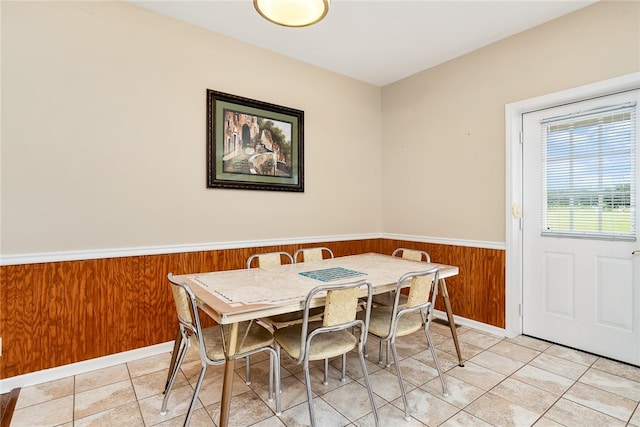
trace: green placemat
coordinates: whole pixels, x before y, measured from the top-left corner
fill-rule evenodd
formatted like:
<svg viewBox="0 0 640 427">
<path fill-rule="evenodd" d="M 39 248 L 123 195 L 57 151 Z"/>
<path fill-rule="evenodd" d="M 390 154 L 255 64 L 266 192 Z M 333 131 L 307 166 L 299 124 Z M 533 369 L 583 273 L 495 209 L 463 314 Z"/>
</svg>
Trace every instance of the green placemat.
<svg viewBox="0 0 640 427">
<path fill-rule="evenodd" d="M 310 271 L 306 272 L 300 272 L 299 274 L 319 281 L 326 282 L 353 277 L 363 276 L 367 274 L 365 273 L 352 270 L 341 267 L 333 267 L 331 268 Z"/>
</svg>

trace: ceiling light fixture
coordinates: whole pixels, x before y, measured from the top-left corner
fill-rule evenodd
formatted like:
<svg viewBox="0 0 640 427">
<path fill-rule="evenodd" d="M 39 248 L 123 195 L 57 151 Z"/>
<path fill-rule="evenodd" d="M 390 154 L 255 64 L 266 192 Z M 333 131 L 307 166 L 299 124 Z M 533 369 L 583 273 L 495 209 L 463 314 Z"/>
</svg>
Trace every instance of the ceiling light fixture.
<svg viewBox="0 0 640 427">
<path fill-rule="evenodd" d="M 254 7 L 260 15 L 269 21 L 282 26 L 291 27 L 302 27 L 311 25 L 317 23 L 325 17 L 329 9 L 330 0 L 253 0 Z"/>
</svg>

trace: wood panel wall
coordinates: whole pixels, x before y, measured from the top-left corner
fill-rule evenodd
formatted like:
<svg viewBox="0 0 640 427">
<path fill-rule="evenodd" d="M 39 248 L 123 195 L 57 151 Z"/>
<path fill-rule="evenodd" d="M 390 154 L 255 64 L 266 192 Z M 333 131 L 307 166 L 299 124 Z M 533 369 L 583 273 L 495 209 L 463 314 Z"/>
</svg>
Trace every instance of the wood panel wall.
<svg viewBox="0 0 640 427">
<path fill-rule="evenodd" d="M 179 274 L 244 268 L 247 257 L 253 253 L 281 250 L 292 253 L 304 245 L 272 246 L 171 254 L 5 266 L 0 267 L 0 335 L 3 347 L 0 359 L 0 379 L 6 378 L 170 341 L 174 338 L 176 330 L 175 309 L 166 276 L 168 272 Z M 459 266 L 461 275 L 447 280 L 454 314 L 498 327 L 504 327 L 505 310 L 504 251 L 381 239 L 368 239 L 355 241 L 321 242 L 315 244 L 329 247 L 338 256 L 369 252 L 391 253 L 397 246 L 427 250 L 434 261 Z"/>
</svg>

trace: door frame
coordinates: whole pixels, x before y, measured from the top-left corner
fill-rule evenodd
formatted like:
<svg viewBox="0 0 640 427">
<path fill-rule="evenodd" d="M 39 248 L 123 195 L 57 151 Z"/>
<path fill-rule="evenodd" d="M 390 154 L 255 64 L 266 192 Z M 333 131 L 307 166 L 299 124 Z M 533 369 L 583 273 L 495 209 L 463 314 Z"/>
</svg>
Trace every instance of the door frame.
<svg viewBox="0 0 640 427">
<path fill-rule="evenodd" d="M 507 336 L 514 337 L 522 333 L 522 318 L 521 314 L 523 287 L 522 267 L 523 263 L 523 247 L 522 232 L 520 228 L 520 216 L 522 203 L 522 185 L 523 181 L 522 170 L 522 147 L 521 143 L 522 127 L 522 114 L 529 112 L 633 89 L 640 89 L 640 71 L 630 74 L 516 102 L 507 104 L 505 108 L 506 176 L 505 219 L 506 232 L 505 277 L 505 329 Z"/>
</svg>

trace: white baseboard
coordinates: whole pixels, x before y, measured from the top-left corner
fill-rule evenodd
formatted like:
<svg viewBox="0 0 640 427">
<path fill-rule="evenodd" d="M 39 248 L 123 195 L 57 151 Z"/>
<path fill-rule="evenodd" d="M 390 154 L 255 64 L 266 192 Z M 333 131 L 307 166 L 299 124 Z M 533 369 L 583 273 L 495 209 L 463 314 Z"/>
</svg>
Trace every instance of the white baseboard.
<svg viewBox="0 0 640 427">
<path fill-rule="evenodd" d="M 497 336 L 502 337 L 514 338 L 515 337 L 510 335 L 505 329 L 496 327 L 488 324 L 483 323 L 473 320 L 458 316 L 454 315 L 454 320 L 457 326 L 458 325 L 464 326 L 468 327 Z M 447 320 L 447 316 L 446 312 L 438 310 L 434 310 L 434 317 L 438 319 Z"/>
<path fill-rule="evenodd" d="M 172 351 L 174 341 L 168 342 L 133 350 L 88 360 L 58 367 L 43 370 L 0 380 L 0 394 L 8 392 L 15 388 L 22 388 L 88 372 L 164 353 Z"/>
</svg>

